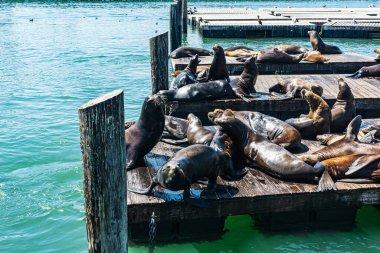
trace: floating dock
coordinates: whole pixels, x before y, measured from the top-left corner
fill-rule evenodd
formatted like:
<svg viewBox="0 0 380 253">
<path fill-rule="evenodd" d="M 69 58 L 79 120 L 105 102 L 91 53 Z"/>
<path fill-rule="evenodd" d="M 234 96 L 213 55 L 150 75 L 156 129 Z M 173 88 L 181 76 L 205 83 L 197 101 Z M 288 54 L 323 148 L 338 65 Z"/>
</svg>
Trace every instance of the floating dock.
<svg viewBox="0 0 380 253">
<path fill-rule="evenodd" d="M 343 54 L 323 55 L 330 60 L 324 63 L 312 63 L 304 61 L 297 63 L 257 63 L 260 74 L 328 74 L 353 73 L 359 69 L 364 66 L 369 66 L 378 64 L 375 59 L 376 58 L 348 52 Z M 237 61 L 235 57 L 226 57 L 228 71 L 232 75 L 238 75 L 242 73 L 244 67 L 244 63 Z M 172 65 L 174 70 L 184 70 L 190 61 L 190 57 L 183 57 L 185 58 L 172 59 Z M 202 56 L 198 58 L 202 61 L 198 64 L 198 69 L 202 69 L 210 66 L 213 58 L 213 56 Z"/>
<path fill-rule="evenodd" d="M 380 38 L 380 8 L 263 8 L 259 9 L 241 8 L 227 8 L 225 9 L 200 9 L 188 15 L 188 23 L 198 28 L 201 34 L 205 37 L 241 38 L 250 37 L 308 37 L 307 31 L 312 30 L 320 31 L 323 26 L 323 37 L 356 38 Z"/>
<path fill-rule="evenodd" d="M 171 112 L 173 116 L 186 118 L 189 113 L 193 113 L 201 119 L 205 124 L 207 121 L 207 113 L 217 108 L 224 109 L 230 109 L 238 111 L 247 110 L 252 110 L 261 112 L 284 120 L 293 117 L 297 117 L 302 113 L 308 112 L 309 107 L 306 101 L 302 99 L 280 100 L 268 96 L 269 87 L 281 81 L 287 80 L 295 78 L 300 78 L 318 84 L 324 88 L 323 97 L 327 103 L 331 106 L 335 103 L 337 94 L 339 90 L 338 79 L 343 78 L 350 87 L 355 97 L 356 106 L 357 110 L 357 114 L 361 114 L 365 118 L 375 118 L 380 117 L 380 78 L 365 78 L 357 79 L 345 78 L 346 75 L 259 75 L 255 87 L 257 92 L 263 93 L 261 97 L 250 99 L 250 102 L 246 102 L 240 99 L 231 99 L 209 100 L 190 102 L 167 101 L 165 104 L 166 112 Z"/>
<path fill-rule="evenodd" d="M 336 186 L 338 190 L 334 192 L 317 192 L 317 185 L 280 181 L 256 169 L 248 168 L 249 172 L 242 180 L 233 182 L 218 179 L 217 199 L 206 201 L 213 207 L 209 208 L 196 207 L 188 204 L 183 201 L 181 192 L 172 192 L 156 186 L 154 196 L 146 196 L 128 192 L 128 215 L 129 239 L 136 242 L 148 240 L 148 225 L 153 211 L 156 217 L 158 241 L 167 241 L 193 239 L 205 239 L 219 237 L 223 231 L 224 221 L 227 216 L 234 215 L 249 214 L 254 215 L 262 225 L 271 230 L 300 226 L 307 226 L 304 228 L 317 228 L 349 226 L 354 223 L 357 208 L 363 205 L 375 205 L 380 204 L 380 184 L 357 184 L 337 182 Z M 128 187 L 142 189 L 148 187 L 157 170 L 167 162 L 181 147 L 159 142 L 155 147 L 145 158 L 147 167 L 142 167 L 128 172 Z M 307 153 L 315 151 L 323 147 L 318 142 L 303 140 L 304 147 L 298 153 Z M 193 184 L 191 192 L 192 196 L 198 197 L 205 185 Z M 365 121 L 367 125 L 380 120 Z"/>
</svg>

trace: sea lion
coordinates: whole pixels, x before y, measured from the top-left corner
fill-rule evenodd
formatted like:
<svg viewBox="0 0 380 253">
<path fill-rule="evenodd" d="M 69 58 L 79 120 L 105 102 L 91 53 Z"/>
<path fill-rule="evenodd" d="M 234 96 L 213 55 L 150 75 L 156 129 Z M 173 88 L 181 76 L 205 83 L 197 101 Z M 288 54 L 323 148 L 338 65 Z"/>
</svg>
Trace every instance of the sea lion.
<svg viewBox="0 0 380 253">
<path fill-rule="evenodd" d="M 199 118 L 194 115 L 194 114 L 190 113 L 187 118 L 187 119 L 189 123 L 186 134 L 188 141 L 190 145 L 197 144 L 201 144 L 210 145 L 210 144 L 214 137 L 215 132 L 212 131 L 203 127 L 202 123 Z"/>
<path fill-rule="evenodd" d="M 346 82 L 341 78 L 339 78 L 338 81 L 339 86 L 339 90 L 336 101 L 333 106 L 331 110 L 332 115 L 331 132 L 341 133 L 345 130 L 347 126 L 356 115 L 356 111 L 355 100 L 350 88 Z"/>
<path fill-rule="evenodd" d="M 293 149 L 298 147 L 301 143 L 301 135 L 295 128 L 281 120 L 258 112 L 246 111 L 237 111 L 216 109 L 212 112 L 208 112 L 208 117 L 211 122 L 214 122 L 214 120 L 222 115 L 225 111 L 228 113 L 233 113 L 235 117 L 241 121 L 257 134 L 259 134 L 265 137 L 269 140 L 276 144 L 281 146 L 287 149 Z"/>
<path fill-rule="evenodd" d="M 266 138 L 259 134 L 257 134 L 253 131 L 241 121 L 235 117 L 231 111 L 226 110 L 222 115 L 214 120 L 215 123 L 221 126 L 223 130 L 229 135 L 235 144 L 240 146 L 243 150 L 244 154 L 253 164 L 269 174 L 280 179 L 288 181 L 307 182 L 316 182 L 320 178 L 321 178 L 318 190 L 322 191 L 336 189 L 334 184 L 326 171 L 325 174 L 323 169 L 315 168 L 303 162 L 294 155 L 285 149 L 273 143 Z"/>
<path fill-rule="evenodd" d="M 279 50 L 283 51 L 288 54 L 304 54 L 308 52 L 308 49 L 302 46 L 299 46 L 291 44 L 282 44 L 278 45 L 266 48 L 263 50 L 268 50 L 270 51 L 274 49 L 275 48 L 279 49 Z"/>
<path fill-rule="evenodd" d="M 322 168 L 327 170 L 333 179 L 345 182 L 360 183 L 368 183 L 371 181 L 380 181 L 380 155 L 374 155 L 352 154 L 328 159 L 317 163 L 314 167 L 318 168 Z"/>
<path fill-rule="evenodd" d="M 309 113 L 298 118 L 292 118 L 285 121 L 287 123 L 296 128 L 301 134 L 302 138 L 309 139 L 314 139 L 318 135 L 323 134 L 330 133 L 331 116 L 331 112 L 330 108 L 326 102 L 319 96 L 310 91 L 302 90 L 303 95 L 305 99 L 309 105 Z"/>
<path fill-rule="evenodd" d="M 216 180 L 224 165 L 223 162 L 224 160 L 216 150 L 206 145 L 201 145 L 197 144 L 186 147 L 178 151 L 164 166 L 159 169 L 154 177 L 150 186 L 146 189 L 141 190 L 137 189 L 128 189 L 128 191 L 146 195 L 151 194 L 154 188 L 159 185 L 164 188 L 174 191 L 184 190 L 183 197 L 185 201 L 189 201 L 190 197 L 190 190 L 191 184 L 195 183 L 199 180 L 206 178 L 208 179 L 208 183 L 207 188 L 201 194 L 206 197 L 214 198 L 217 185 Z"/>
<path fill-rule="evenodd" d="M 165 120 L 163 107 L 161 98 L 157 95 L 151 95 L 146 98 L 143 104 L 140 115 L 139 119 L 131 126 L 127 129 L 125 131 L 126 159 L 126 165 L 127 171 L 135 168 L 140 165 L 144 164 L 143 158 L 159 141 L 164 129 Z"/>
<path fill-rule="evenodd" d="M 380 144 L 372 144 L 360 143 L 358 140 L 357 135 L 359 131 L 361 123 L 361 117 L 362 116 L 358 115 L 351 121 L 347 128 L 345 138 L 335 142 L 330 145 L 310 154 L 300 156 L 300 159 L 314 166 L 317 162 L 329 159 L 346 155 L 357 154 L 380 154 Z"/>
<path fill-rule="evenodd" d="M 322 56 L 321 52 L 313 50 L 313 51 L 306 52 L 303 57 L 303 60 L 306 61 L 314 63 L 321 63 L 331 60 L 327 58 L 323 56 Z"/>
<path fill-rule="evenodd" d="M 195 83 L 196 81 L 196 72 L 198 64 L 200 61 L 197 54 L 191 58 L 189 63 L 185 69 L 178 75 L 173 79 L 171 85 L 171 89 L 175 89 L 180 88 L 188 84 Z"/>
<path fill-rule="evenodd" d="M 192 57 L 197 54 L 199 56 L 209 56 L 211 55 L 210 51 L 206 50 L 206 49 L 184 46 L 185 47 L 180 47 L 171 52 L 170 56 L 175 59 L 178 58 L 188 57 Z"/>
<path fill-rule="evenodd" d="M 233 97 L 233 92 L 231 87 L 227 81 L 221 80 L 216 80 L 218 81 L 213 81 L 198 83 L 189 84 L 178 89 L 174 90 L 161 90 L 157 93 L 162 97 L 163 100 L 174 101 L 172 100 L 179 101 L 196 101 L 208 99 L 216 99 L 226 97 L 230 98 Z"/>
<path fill-rule="evenodd" d="M 254 87 L 256 83 L 258 74 L 258 69 L 256 63 L 255 64 L 256 58 L 254 57 L 250 57 L 245 61 L 244 65 L 244 69 L 242 73 L 239 77 L 235 77 L 231 78 L 230 83 L 230 85 L 233 91 L 235 97 L 240 98 L 247 101 L 246 98 L 251 98 L 256 96 L 250 94 L 256 93 L 255 87 Z"/>
<path fill-rule="evenodd" d="M 232 47 L 225 49 L 224 50 L 225 56 L 232 57 L 247 57 L 254 56 L 258 54 L 258 52 L 248 47 L 244 46 L 234 46 L 236 47 Z"/>
<path fill-rule="evenodd" d="M 216 80 L 225 80 L 228 82 L 230 81 L 226 63 L 226 60 L 223 49 L 220 45 L 216 44 L 213 47 L 214 55 L 210 68 L 206 68 L 205 70 L 200 72 L 197 77 L 197 81 L 204 82 Z"/>
<path fill-rule="evenodd" d="M 378 65 L 375 65 L 367 67 L 363 67 L 358 70 L 358 71 L 351 75 L 347 76 L 348 77 L 356 78 L 367 77 L 380 77 L 380 64 L 376 64 Z"/>
<path fill-rule="evenodd" d="M 165 115 L 165 129 L 169 134 L 177 139 L 182 139 L 186 138 L 187 128 L 188 130 L 189 123 L 187 120 L 171 116 L 169 116 Z"/>
<path fill-rule="evenodd" d="M 313 48 L 313 50 L 318 51 L 322 54 L 342 54 L 342 51 L 336 46 L 325 44 L 322 39 L 316 31 L 308 31 L 308 35 L 310 36 L 310 41 Z"/>
<path fill-rule="evenodd" d="M 308 90 L 313 92 L 319 96 L 322 96 L 323 92 L 323 88 L 318 84 L 314 84 L 308 81 L 298 78 L 293 78 L 295 79 L 290 79 L 282 81 L 274 85 L 269 88 L 269 92 L 276 94 L 276 93 L 285 94 L 289 97 L 292 98 L 303 98 L 301 93 L 302 89 Z"/>
<path fill-rule="evenodd" d="M 292 55 L 288 54 L 287 53 L 276 48 L 273 48 L 273 50 L 260 50 L 259 54 L 258 54 L 256 62 L 259 63 L 297 63 L 301 61 L 303 57 L 303 54 L 296 55 Z"/>
<path fill-rule="evenodd" d="M 245 46 L 233 46 L 235 47 L 231 47 L 224 49 L 224 52 L 231 52 L 237 50 L 242 50 L 253 51 L 253 49 L 249 47 Z"/>
<path fill-rule="evenodd" d="M 316 140 L 320 141 L 321 144 L 324 145 L 328 146 L 337 141 L 341 140 L 341 139 L 345 138 L 345 135 L 343 134 L 321 134 L 323 135 L 318 135 L 316 136 Z"/>
</svg>

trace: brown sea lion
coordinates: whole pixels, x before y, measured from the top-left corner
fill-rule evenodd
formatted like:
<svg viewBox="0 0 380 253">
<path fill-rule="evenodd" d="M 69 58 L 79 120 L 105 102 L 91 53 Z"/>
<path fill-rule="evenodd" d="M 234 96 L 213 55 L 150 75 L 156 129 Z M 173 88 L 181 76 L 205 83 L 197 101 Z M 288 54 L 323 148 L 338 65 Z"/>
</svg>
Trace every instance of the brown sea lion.
<svg viewBox="0 0 380 253">
<path fill-rule="evenodd" d="M 321 52 L 313 50 L 313 51 L 306 52 L 303 57 L 303 60 L 314 63 L 321 63 L 331 60 L 327 58 L 323 56 L 322 56 Z"/>
<path fill-rule="evenodd" d="M 355 100 L 350 88 L 346 82 L 342 78 L 338 79 L 339 89 L 336 102 L 334 104 L 331 110 L 332 116 L 332 121 L 330 130 L 333 132 L 339 133 L 343 132 L 351 121 L 356 115 L 356 111 Z"/>
<path fill-rule="evenodd" d="M 204 82 L 216 80 L 225 80 L 228 82 L 230 81 L 226 63 L 226 59 L 225 57 L 223 48 L 219 45 L 217 44 L 213 46 L 214 55 L 210 68 L 206 68 L 205 70 L 200 72 L 197 77 L 197 81 Z"/>
<path fill-rule="evenodd" d="M 358 71 L 351 75 L 347 76 L 348 77 L 356 78 L 367 77 L 380 77 L 380 64 L 376 64 L 378 65 L 375 65 L 367 67 L 363 67 L 358 70 Z"/>
<path fill-rule="evenodd" d="M 210 144 L 214 137 L 215 132 L 212 131 L 204 127 L 203 127 L 202 123 L 199 118 L 194 115 L 194 114 L 190 113 L 187 118 L 187 119 L 189 123 L 186 134 L 188 141 L 190 145 L 197 144 L 201 144 L 210 145 Z"/>
<path fill-rule="evenodd" d="M 253 49 L 249 47 L 245 46 L 235 46 L 233 47 L 226 48 L 225 47 L 224 52 L 232 52 L 236 50 L 242 50 L 253 51 Z"/>
<path fill-rule="evenodd" d="M 230 48 L 224 49 L 225 56 L 232 57 L 249 57 L 254 56 L 258 54 L 258 51 L 254 51 L 253 49 L 243 46 L 236 46 Z"/>
<path fill-rule="evenodd" d="M 368 180 L 373 181 L 380 181 L 380 155 L 352 154 L 328 159 L 317 163 L 314 167 L 323 169 L 327 170 L 332 178 L 336 180 L 348 182 L 359 183 L 369 183 Z"/>
<path fill-rule="evenodd" d="M 256 166 L 267 173 L 280 179 L 289 181 L 308 182 L 316 182 L 320 178 L 318 190 L 323 191 L 336 189 L 334 184 L 328 174 L 328 173 L 321 169 L 315 168 L 303 162 L 294 155 L 285 149 L 273 143 L 266 138 L 259 134 L 257 134 L 253 131 L 241 121 L 235 117 L 231 111 L 226 110 L 222 115 L 214 120 L 215 123 L 221 126 L 223 130 L 230 136 L 234 143 L 242 148 L 245 156 Z"/>
<path fill-rule="evenodd" d="M 180 47 L 171 52 L 170 56 L 175 59 L 178 58 L 188 57 L 192 57 L 197 54 L 199 56 L 209 56 L 211 55 L 210 51 L 206 50 L 206 49 L 184 46 L 185 47 Z"/>
<path fill-rule="evenodd" d="M 378 48 L 373 51 L 379 55 L 380 55 L 380 48 Z"/>
<path fill-rule="evenodd" d="M 297 63 L 301 61 L 303 57 L 303 54 L 295 55 L 291 55 L 284 52 L 276 48 L 272 49 L 274 50 L 260 50 L 260 53 L 258 54 L 256 62 L 259 63 Z"/>
<path fill-rule="evenodd" d="M 313 48 L 313 50 L 318 51 L 322 54 L 342 54 L 342 51 L 336 46 L 325 44 L 322 39 L 316 31 L 308 31 L 308 33 L 310 37 L 310 41 Z"/>
<path fill-rule="evenodd" d="M 269 92 L 276 94 L 276 93 L 285 94 L 290 97 L 293 98 L 303 98 L 301 93 L 302 89 L 308 90 L 313 92 L 319 96 L 322 96 L 323 92 L 323 88 L 318 84 L 315 84 L 305 80 L 298 78 L 293 78 L 295 79 L 290 79 L 282 81 L 274 85 L 269 88 Z"/>
<path fill-rule="evenodd" d="M 302 138 L 309 139 L 314 139 L 318 135 L 323 134 L 330 133 L 331 116 L 331 112 L 330 108 L 326 102 L 319 96 L 310 91 L 302 90 L 303 95 L 305 99 L 308 103 L 310 109 L 308 114 L 297 118 L 292 118 L 285 121 L 287 123 L 296 128 L 301 134 Z"/>
<path fill-rule="evenodd" d="M 346 155 L 357 154 L 380 154 L 380 144 L 370 144 L 360 143 L 358 140 L 357 135 L 359 131 L 361 123 L 361 117 L 362 116 L 358 115 L 351 121 L 347 128 L 345 138 L 335 142 L 330 145 L 310 154 L 300 156 L 300 159 L 314 166 L 317 162 L 329 159 Z"/>
<path fill-rule="evenodd" d="M 184 190 L 183 195 L 184 201 L 189 201 L 190 197 L 190 190 L 191 184 L 195 183 L 199 180 L 206 178 L 208 179 L 208 184 L 202 195 L 210 198 L 214 198 L 217 185 L 216 180 L 224 165 L 224 160 L 216 150 L 206 145 L 200 145 L 198 144 L 189 146 L 180 150 L 162 167 L 158 170 L 156 175 L 153 178 L 151 185 L 146 189 L 141 190 L 137 189 L 128 189 L 128 191 L 134 192 L 140 194 L 151 194 L 154 188 L 159 185 L 164 188 L 174 191 Z"/>
<path fill-rule="evenodd" d="M 254 87 L 256 83 L 258 75 L 258 69 L 256 63 L 255 64 L 256 58 L 254 57 L 250 57 L 245 61 L 244 65 L 244 69 L 242 73 L 239 77 L 235 77 L 231 78 L 230 83 L 232 89 L 235 97 L 245 100 L 248 98 L 257 97 L 252 93 L 256 93 L 255 87 Z"/>
<path fill-rule="evenodd" d="M 227 81 L 221 80 L 213 81 L 197 83 L 189 84 L 178 89 L 174 90 L 161 90 L 157 93 L 162 97 L 163 100 L 174 101 L 172 100 L 179 101 L 196 101 L 210 99 L 216 99 L 225 97 L 229 98 L 233 97 L 233 92 L 231 87 Z"/>
<path fill-rule="evenodd" d="M 131 126 L 127 129 L 125 131 L 126 159 L 126 165 L 127 171 L 136 168 L 136 167 L 144 164 L 143 158 L 159 141 L 164 129 L 165 121 L 164 112 L 161 98 L 157 95 L 153 95 L 146 98 L 143 104 L 139 119 Z"/>
<path fill-rule="evenodd" d="M 182 139 L 186 138 L 186 134 L 189 123 L 187 120 L 171 116 L 169 116 L 165 115 L 165 129 L 169 134 L 177 139 Z"/>
<path fill-rule="evenodd" d="M 304 54 L 308 52 L 308 49 L 302 46 L 299 46 L 291 44 L 281 44 L 279 45 L 274 46 L 267 48 L 263 49 L 265 50 L 269 50 L 270 51 L 274 49 L 275 48 L 279 49 L 279 50 L 283 51 L 288 54 Z"/>
<path fill-rule="evenodd" d="M 316 140 L 320 141 L 321 144 L 326 146 L 331 145 L 331 144 L 344 138 L 345 138 L 345 135 L 343 134 L 321 134 L 323 135 L 318 135 L 316 136 Z"/>
<path fill-rule="evenodd" d="M 191 58 L 189 63 L 185 69 L 178 75 L 173 79 L 171 85 L 171 89 L 175 89 L 180 88 L 186 85 L 197 82 L 196 81 L 196 72 L 198 64 L 200 61 L 197 54 Z"/>
</svg>

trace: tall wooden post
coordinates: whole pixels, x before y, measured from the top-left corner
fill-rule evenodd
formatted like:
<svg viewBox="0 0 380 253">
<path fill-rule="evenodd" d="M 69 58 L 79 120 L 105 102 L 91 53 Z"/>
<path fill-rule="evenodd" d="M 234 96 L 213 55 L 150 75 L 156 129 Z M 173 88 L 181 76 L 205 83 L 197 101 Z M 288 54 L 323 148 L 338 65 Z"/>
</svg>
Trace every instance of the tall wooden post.
<svg viewBox="0 0 380 253">
<path fill-rule="evenodd" d="M 150 54 L 151 74 L 152 90 L 152 94 L 154 94 L 161 90 L 168 90 L 168 81 L 169 83 L 168 77 L 169 73 L 168 72 L 168 33 L 166 32 L 164 33 L 152 38 L 151 37 L 149 41 L 150 47 Z"/>
<path fill-rule="evenodd" d="M 187 34 L 187 8 L 188 8 L 187 4 L 187 0 L 182 0 L 182 32 L 185 34 Z"/>
<path fill-rule="evenodd" d="M 80 142 L 81 142 L 84 176 L 84 191 L 88 247 L 88 251 L 92 253 L 104 252 L 116 252 L 127 253 L 128 249 L 127 182 L 125 141 L 124 118 L 124 97 L 123 90 L 117 90 L 90 101 L 79 108 Z"/>
<path fill-rule="evenodd" d="M 170 41 L 170 52 L 174 51 L 176 49 L 180 46 L 181 42 L 180 41 L 180 37 L 178 34 L 178 20 L 179 22 L 178 13 L 178 4 L 176 3 L 174 3 L 170 5 L 170 27 L 169 31 Z"/>
<path fill-rule="evenodd" d="M 182 0 L 177 0 L 177 9 L 178 7 L 177 12 L 177 34 L 179 37 L 179 45 L 181 45 L 182 35 Z"/>
</svg>

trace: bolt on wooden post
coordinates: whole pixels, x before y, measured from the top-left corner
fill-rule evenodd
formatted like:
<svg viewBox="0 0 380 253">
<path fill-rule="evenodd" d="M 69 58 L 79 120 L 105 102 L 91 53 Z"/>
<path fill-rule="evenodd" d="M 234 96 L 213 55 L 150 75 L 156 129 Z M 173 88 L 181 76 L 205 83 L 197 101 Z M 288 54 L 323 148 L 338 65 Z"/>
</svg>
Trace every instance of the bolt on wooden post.
<svg viewBox="0 0 380 253">
<path fill-rule="evenodd" d="M 84 191 L 88 247 L 88 251 L 96 253 L 101 252 L 109 252 L 128 253 L 127 196 L 127 184 L 126 161 L 124 120 L 124 97 L 123 90 L 117 90 L 90 101 L 79 108 L 80 141 L 81 145 L 82 153 L 84 177 Z"/>
</svg>

